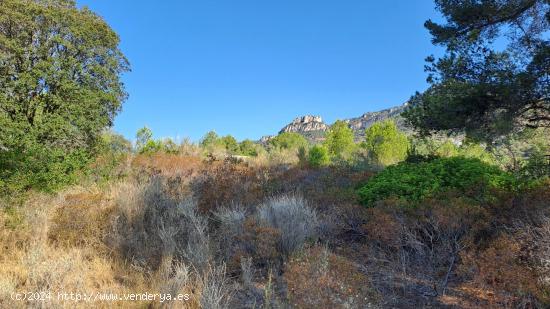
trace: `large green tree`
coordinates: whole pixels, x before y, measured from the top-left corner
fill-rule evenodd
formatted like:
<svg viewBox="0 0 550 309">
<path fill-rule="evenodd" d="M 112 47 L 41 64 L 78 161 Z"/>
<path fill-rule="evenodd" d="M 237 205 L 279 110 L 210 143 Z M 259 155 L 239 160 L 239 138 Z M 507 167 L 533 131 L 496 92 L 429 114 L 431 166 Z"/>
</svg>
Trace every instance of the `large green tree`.
<svg viewBox="0 0 550 309">
<path fill-rule="evenodd" d="M 0 0 L 0 174 L 4 180 L 17 176 L 19 182 L 24 178 L 39 173 L 46 175 L 55 172 L 61 177 L 65 174 L 71 173 L 75 166 L 66 169 L 62 166 L 77 154 L 81 158 L 93 153 L 102 131 L 111 124 L 127 95 L 121 80 L 121 74 L 129 70 L 129 64 L 119 48 L 119 37 L 102 18 L 86 8 L 79 9 L 73 0 Z M 53 183 L 57 180 L 44 177 L 44 181 Z M 34 185 L 21 183 L 20 187 Z"/>
<path fill-rule="evenodd" d="M 541 127 L 550 126 L 550 47 L 548 32 L 550 28 L 550 0 L 435 0 L 436 7 L 443 15 L 445 22 L 440 24 L 429 20 L 424 24 L 433 37 L 433 43 L 447 48 L 442 58 L 428 57 L 427 61 L 428 81 L 431 85 L 429 89 L 412 97 L 409 110 L 404 114 L 409 122 L 425 134 L 435 130 L 466 131 L 471 137 L 491 139 L 525 127 Z"/>
</svg>

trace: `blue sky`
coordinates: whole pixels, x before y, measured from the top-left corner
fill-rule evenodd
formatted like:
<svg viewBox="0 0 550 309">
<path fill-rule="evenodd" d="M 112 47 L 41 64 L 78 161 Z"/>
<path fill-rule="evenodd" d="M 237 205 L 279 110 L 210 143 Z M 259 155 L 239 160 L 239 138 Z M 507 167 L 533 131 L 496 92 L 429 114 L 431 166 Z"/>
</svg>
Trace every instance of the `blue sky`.
<svg viewBox="0 0 550 309">
<path fill-rule="evenodd" d="M 264 135 L 273 134 L 295 117 L 306 114 L 320 115 L 329 123 L 339 119 L 353 117 L 403 103 L 416 91 L 425 90 L 424 58 L 438 50 L 430 44 L 430 36 L 423 26 L 424 20 L 437 17 L 432 0 L 394 0 L 376 1 L 354 0 L 339 1 L 319 0 L 164 0 L 160 1 L 122 0 L 81 0 L 78 5 L 85 5 L 103 17 L 121 37 L 121 48 L 131 63 L 133 71 L 123 76 L 129 96 L 115 122 L 115 130 L 132 140 L 137 129 L 145 125 L 151 128 L 157 137 L 189 137 L 196 141 L 211 129 L 223 135 L 231 134 L 240 139 L 257 139 Z"/>
</svg>

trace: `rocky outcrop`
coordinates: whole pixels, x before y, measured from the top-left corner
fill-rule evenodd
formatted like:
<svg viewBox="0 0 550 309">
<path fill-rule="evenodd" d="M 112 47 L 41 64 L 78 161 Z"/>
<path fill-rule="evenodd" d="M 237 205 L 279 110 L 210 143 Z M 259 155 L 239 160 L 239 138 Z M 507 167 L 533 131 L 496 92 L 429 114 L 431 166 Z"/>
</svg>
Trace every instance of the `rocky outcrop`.
<svg viewBox="0 0 550 309">
<path fill-rule="evenodd" d="M 262 144 L 267 144 L 270 140 L 274 138 L 274 136 L 270 135 L 265 135 L 267 136 L 262 136 L 260 140 L 258 141 Z"/>
<path fill-rule="evenodd" d="M 400 129 L 407 132 L 413 130 L 405 124 L 403 117 L 402 118 L 401 113 L 406 109 L 406 102 L 405 104 L 380 111 L 364 113 L 361 117 L 344 120 L 353 129 L 357 136 L 364 136 L 365 130 L 374 124 L 374 123 L 390 119 L 394 120 Z"/>
<path fill-rule="evenodd" d="M 330 128 L 325 124 L 320 116 L 307 115 L 307 116 L 300 117 L 296 118 L 293 122 L 283 128 L 279 133 L 291 132 L 298 133 L 303 133 L 319 131 L 323 132 Z"/>
</svg>

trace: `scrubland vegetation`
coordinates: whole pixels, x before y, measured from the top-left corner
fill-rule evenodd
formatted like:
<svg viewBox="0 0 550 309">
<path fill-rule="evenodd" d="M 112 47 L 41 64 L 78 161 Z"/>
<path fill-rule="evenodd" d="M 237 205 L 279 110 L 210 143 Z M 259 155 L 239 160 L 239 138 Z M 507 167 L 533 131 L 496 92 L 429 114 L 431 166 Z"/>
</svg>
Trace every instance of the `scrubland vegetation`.
<svg viewBox="0 0 550 309">
<path fill-rule="evenodd" d="M 190 300 L 184 306 L 210 308 L 317 307 L 406 307 L 427 306 L 494 307 L 543 306 L 548 303 L 547 270 L 548 249 L 550 184 L 544 177 L 527 177 L 536 157 L 522 159 L 519 170 L 504 170 L 495 156 L 478 145 L 477 152 L 466 151 L 472 144 L 450 147 L 448 141 L 424 140 L 435 152 L 413 153 L 410 145 L 421 141 L 412 138 L 394 139 L 396 132 L 367 135 L 384 145 L 384 134 L 389 134 L 388 143 L 407 143 L 406 152 L 401 162 L 384 168 L 383 162 L 395 159 L 395 153 L 374 153 L 365 147 L 370 141 L 353 142 L 345 128 L 331 133 L 333 137 L 314 147 L 298 136 L 286 134 L 265 145 L 254 144 L 255 156 L 236 155 L 238 147 L 226 147 L 222 139 L 209 132 L 199 145 L 186 141 L 172 148 L 146 148 L 151 144 L 160 142 L 147 139 L 132 148 L 121 136 L 104 132 L 102 151 L 75 184 L 53 194 L 28 191 L 24 199 L 6 197 L 2 217 L 1 297 L 3 306 L 15 307 L 40 306 L 40 303 L 11 301 L 8 295 L 19 290 L 46 291 L 68 289 L 77 292 L 104 291 L 127 293 L 142 291 L 190 294 Z M 159 302 L 75 303 L 53 301 L 50 305 L 91 307 L 116 305 L 125 307 L 162 306 Z M 316 149 L 323 149 L 323 165 L 317 160 Z M 437 150 L 443 148 L 454 148 L 443 157 Z"/>
<path fill-rule="evenodd" d="M 411 129 L 403 133 L 391 119 L 371 125 L 360 140 L 344 120 L 333 124 L 319 143 L 314 144 L 298 133 L 282 133 L 263 144 L 209 132 L 198 142 L 157 139 L 147 126 L 137 131 L 134 144 L 109 129 L 126 96 L 120 77 L 130 66 L 118 47 L 119 38 L 98 15 L 69 1 L 0 0 L 0 308 L 85 308 L 89 307 L 158 308 L 420 308 L 424 307 L 479 308 L 546 308 L 550 306 L 550 154 L 548 91 L 548 32 L 550 17 L 548 1 L 468 1 L 435 1 L 448 24 L 426 23 L 436 43 L 448 48 L 442 59 L 428 58 L 430 89 L 413 97 L 403 116 Z M 188 295 L 185 301 L 161 303 L 157 300 L 75 301 L 58 299 L 59 292 L 132 294 L 155 293 Z M 510 45 L 503 51 L 493 50 L 491 43 L 499 37 L 499 27 L 509 32 Z M 53 294 L 44 300 L 18 299 L 13 295 L 28 292 Z"/>
</svg>

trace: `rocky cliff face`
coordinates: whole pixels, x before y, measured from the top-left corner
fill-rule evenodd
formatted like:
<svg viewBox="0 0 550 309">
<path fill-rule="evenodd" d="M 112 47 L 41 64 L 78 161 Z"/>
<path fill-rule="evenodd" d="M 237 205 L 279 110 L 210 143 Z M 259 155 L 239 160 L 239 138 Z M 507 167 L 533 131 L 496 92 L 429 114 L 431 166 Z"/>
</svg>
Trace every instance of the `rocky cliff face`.
<svg viewBox="0 0 550 309">
<path fill-rule="evenodd" d="M 365 130 L 374 124 L 374 123 L 390 119 L 394 120 L 399 128 L 404 131 L 408 132 L 412 130 L 405 124 L 404 120 L 401 116 L 401 114 L 404 110 L 406 106 L 406 102 L 404 105 L 398 106 L 383 110 L 375 112 L 369 112 L 362 115 L 361 117 L 353 118 L 345 120 L 356 134 L 356 136 L 364 136 Z"/>
<path fill-rule="evenodd" d="M 284 127 L 279 133 L 291 132 L 298 133 L 304 133 L 316 131 L 326 131 L 329 127 L 325 124 L 320 116 L 307 115 L 307 116 L 300 117 L 296 118 L 293 122 Z"/>
</svg>

